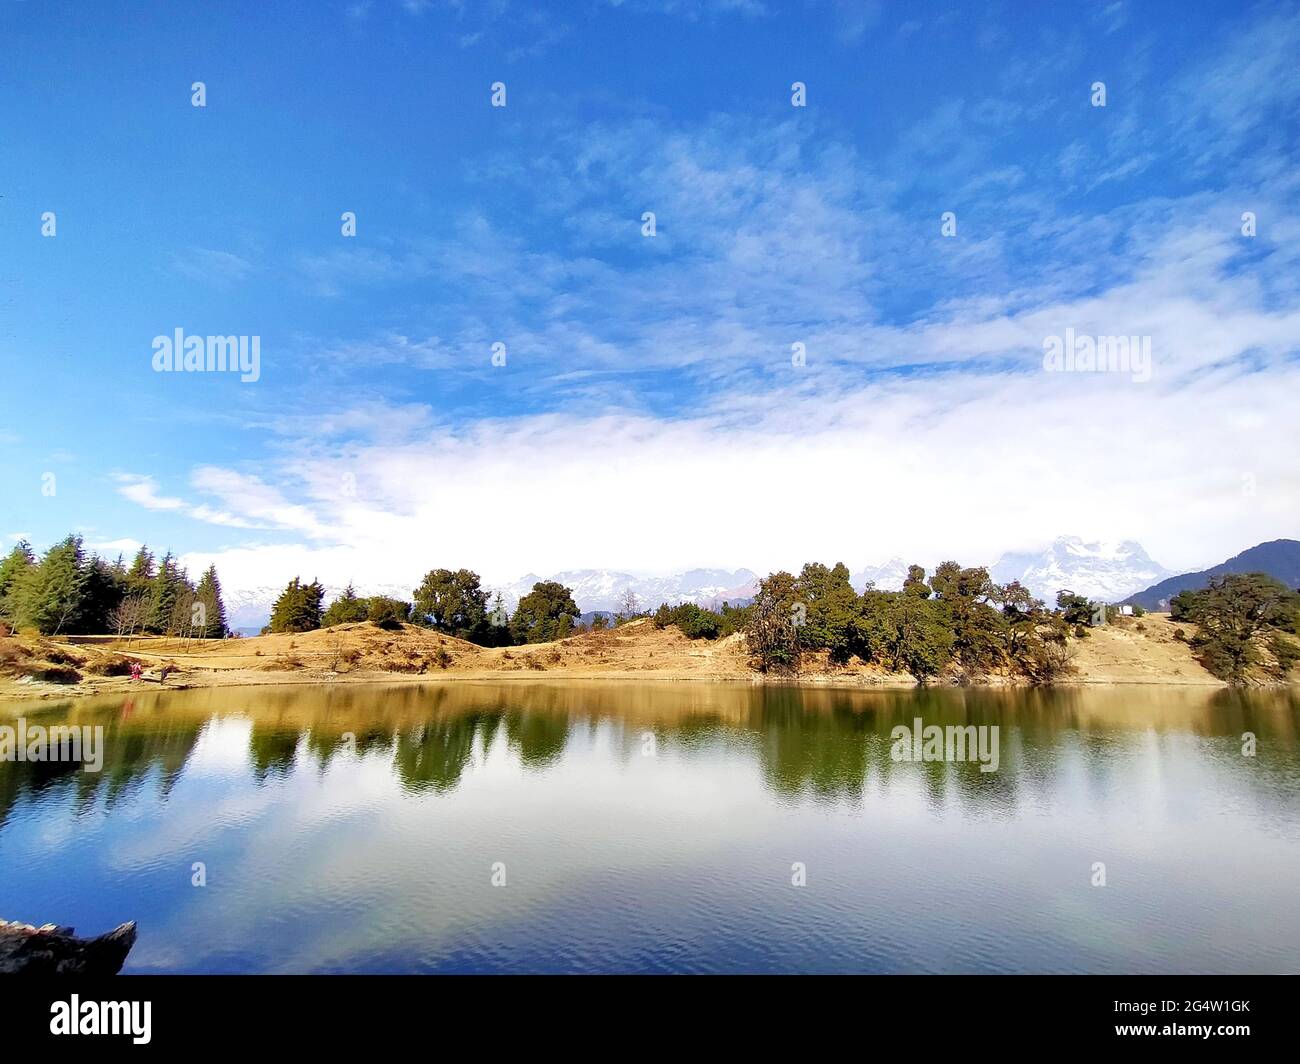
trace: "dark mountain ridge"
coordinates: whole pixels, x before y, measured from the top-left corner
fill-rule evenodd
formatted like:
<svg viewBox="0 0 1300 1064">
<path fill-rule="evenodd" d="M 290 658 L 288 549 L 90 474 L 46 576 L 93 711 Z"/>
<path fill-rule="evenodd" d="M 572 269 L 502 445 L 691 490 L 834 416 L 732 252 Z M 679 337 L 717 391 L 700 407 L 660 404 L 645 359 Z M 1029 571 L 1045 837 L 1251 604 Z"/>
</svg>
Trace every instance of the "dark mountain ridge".
<svg viewBox="0 0 1300 1064">
<path fill-rule="evenodd" d="M 1183 574 L 1165 579 L 1123 601 L 1150 610 L 1166 610 L 1170 600 L 1182 590 L 1198 590 L 1207 586 L 1211 577 L 1234 573 L 1263 572 L 1292 588 L 1300 588 L 1300 541 L 1289 539 L 1280 539 L 1256 545 L 1217 565 L 1202 571 Z"/>
</svg>

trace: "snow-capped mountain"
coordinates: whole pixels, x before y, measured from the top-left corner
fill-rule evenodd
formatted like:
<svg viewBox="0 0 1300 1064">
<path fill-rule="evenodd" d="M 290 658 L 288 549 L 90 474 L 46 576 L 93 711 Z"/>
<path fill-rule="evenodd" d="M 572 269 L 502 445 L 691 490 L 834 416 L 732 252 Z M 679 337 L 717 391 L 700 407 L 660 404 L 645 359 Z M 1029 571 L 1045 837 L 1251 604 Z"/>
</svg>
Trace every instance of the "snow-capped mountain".
<svg viewBox="0 0 1300 1064">
<path fill-rule="evenodd" d="M 869 582 L 879 591 L 901 591 L 908 572 L 909 564 L 896 557 L 879 566 L 868 566 L 851 575 L 851 583 L 857 591 L 862 592 Z"/>
<path fill-rule="evenodd" d="M 1076 536 L 1063 536 L 1042 552 L 1007 553 L 990 569 L 993 579 L 1000 583 L 1018 580 L 1049 605 L 1054 605 L 1058 591 L 1068 589 L 1092 599 L 1107 602 L 1117 602 L 1173 574 L 1150 558 L 1140 544 L 1127 540 L 1116 543 L 1098 542 L 1088 543 Z"/>
<path fill-rule="evenodd" d="M 1086 543 L 1077 537 L 1060 537 L 1043 552 L 1006 553 L 990 571 L 1000 584 L 1017 579 L 1050 605 L 1063 587 L 1102 601 L 1119 601 L 1174 574 L 1153 561 L 1139 544 L 1128 540 L 1117 544 Z M 555 580 L 570 588 L 581 612 L 621 612 L 628 588 L 635 594 L 640 608 L 652 610 L 662 603 L 692 602 L 704 606 L 716 606 L 726 601 L 736 605 L 749 600 L 756 591 L 759 574 L 745 569 L 695 569 L 664 576 L 640 576 L 617 570 L 587 569 L 566 571 L 543 577 L 532 572 L 507 585 L 484 585 L 491 601 L 500 590 L 507 609 L 513 612 L 520 598 L 542 579 Z M 228 588 L 224 593 L 228 622 L 232 628 L 258 630 L 268 622 L 272 605 L 284 587 Z M 900 590 L 909 565 L 898 557 L 879 565 L 865 567 L 851 574 L 853 586 L 861 592 L 869 580 L 879 590 Z M 407 585 L 355 586 L 358 596 L 385 595 L 410 602 L 419 577 Z M 324 600 L 327 605 L 345 589 L 329 585 Z"/>
<path fill-rule="evenodd" d="M 641 609 L 654 609 L 662 603 L 693 602 L 700 605 L 712 605 L 727 601 L 733 603 L 750 598 L 755 592 L 759 576 L 750 570 L 695 569 L 666 576 L 640 576 L 612 570 L 574 570 L 543 577 L 530 573 L 509 585 L 491 589 L 493 595 L 499 590 L 508 609 L 513 611 L 519 599 L 530 591 L 534 584 L 544 579 L 554 580 L 570 588 L 575 602 L 582 612 L 603 611 L 618 612 L 622 609 L 626 592 L 630 588 L 635 595 Z"/>
<path fill-rule="evenodd" d="M 585 613 L 597 611 L 616 613 L 622 609 L 626 590 L 632 588 L 641 609 L 653 609 L 662 603 L 694 602 L 700 605 L 717 605 L 727 600 L 734 604 L 748 599 L 754 594 L 759 577 L 750 570 L 697 569 L 662 577 L 647 577 L 609 570 L 573 570 L 544 577 L 531 573 L 508 585 L 485 585 L 491 603 L 499 590 L 507 609 L 513 612 L 520 598 L 531 590 L 534 584 L 545 579 L 558 581 L 571 589 L 579 609 Z M 258 631 L 269 622 L 272 605 L 283 590 L 283 586 L 245 589 L 225 589 L 223 593 L 228 625 L 235 629 Z M 358 596 L 383 595 L 410 602 L 419 578 L 406 585 L 354 585 Z M 326 606 L 343 593 L 344 588 L 326 584 L 324 600 Z"/>
</svg>

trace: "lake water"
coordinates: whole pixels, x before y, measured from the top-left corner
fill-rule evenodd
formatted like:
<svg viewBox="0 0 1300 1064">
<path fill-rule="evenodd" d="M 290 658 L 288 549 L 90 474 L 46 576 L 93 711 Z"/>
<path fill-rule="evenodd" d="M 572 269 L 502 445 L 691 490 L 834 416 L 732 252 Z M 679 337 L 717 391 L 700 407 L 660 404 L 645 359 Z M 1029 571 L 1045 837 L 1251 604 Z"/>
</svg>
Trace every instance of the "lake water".
<svg viewBox="0 0 1300 1064">
<path fill-rule="evenodd" d="M 106 761 L 97 775 L 69 765 L 0 762 L 0 918 L 73 925 L 96 934 L 134 918 L 141 929 L 127 972 L 721 971 L 916 972 L 1296 972 L 1300 966 L 1300 700 L 1295 693 L 1149 688 L 1013 692 L 982 690 L 865 691 L 689 683 L 515 682 L 494 684 L 296 686 L 154 693 L 11 710 L 29 723 L 103 725 Z M 998 726 L 998 771 L 982 772 L 978 763 L 894 761 L 891 729 L 922 724 Z M 1256 756 L 1243 756 L 1243 733 L 1256 735 Z M 1105 864 L 1105 886 L 1093 886 L 1095 863 Z M 200 861 L 207 885 L 192 885 Z"/>
</svg>

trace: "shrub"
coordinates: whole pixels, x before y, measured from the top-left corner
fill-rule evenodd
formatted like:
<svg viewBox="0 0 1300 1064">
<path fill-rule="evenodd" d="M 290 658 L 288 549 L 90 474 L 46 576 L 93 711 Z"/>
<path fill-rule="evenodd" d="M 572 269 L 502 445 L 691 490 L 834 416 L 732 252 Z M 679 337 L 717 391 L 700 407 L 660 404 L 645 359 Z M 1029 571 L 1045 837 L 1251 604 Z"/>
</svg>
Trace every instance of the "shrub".
<svg viewBox="0 0 1300 1064">
<path fill-rule="evenodd" d="M 384 596 L 371 597 L 367 615 L 367 619 L 381 629 L 390 630 L 397 630 L 401 628 L 403 623 L 409 620 L 410 612 L 410 604 Z"/>
<path fill-rule="evenodd" d="M 82 677 L 76 669 L 65 665 L 36 662 L 21 666 L 21 671 L 26 675 L 34 679 L 46 682 L 66 684 L 76 683 L 80 681 Z"/>
<path fill-rule="evenodd" d="M 713 640 L 724 634 L 724 630 L 728 625 L 728 620 L 723 614 L 705 609 L 693 603 L 683 603 L 673 607 L 663 604 L 654 616 L 654 627 L 661 629 L 673 624 L 688 638 Z"/>
<path fill-rule="evenodd" d="M 32 656 L 30 651 L 25 647 L 15 642 L 7 641 L 0 643 L 0 673 L 14 675 L 20 673 L 19 664 Z"/>
<path fill-rule="evenodd" d="M 87 667 L 87 671 L 95 675 L 106 676 L 122 676 L 130 674 L 132 662 L 128 659 L 120 656 L 113 655 L 100 658 L 94 661 Z"/>
<path fill-rule="evenodd" d="M 73 666 L 80 666 L 85 663 L 85 659 L 61 648 L 43 643 L 39 649 L 45 660 L 57 664 Z"/>
</svg>

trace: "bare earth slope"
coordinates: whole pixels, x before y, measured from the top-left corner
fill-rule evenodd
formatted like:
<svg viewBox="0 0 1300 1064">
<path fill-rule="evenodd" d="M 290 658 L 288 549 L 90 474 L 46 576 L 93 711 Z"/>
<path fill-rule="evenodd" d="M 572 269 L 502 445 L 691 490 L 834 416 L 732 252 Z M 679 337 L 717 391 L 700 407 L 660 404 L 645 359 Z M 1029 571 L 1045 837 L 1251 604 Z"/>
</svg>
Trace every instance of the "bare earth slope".
<svg viewBox="0 0 1300 1064">
<path fill-rule="evenodd" d="M 1222 681 L 1218 680 L 1197 661 L 1187 643 L 1174 637 L 1177 626 L 1164 614 L 1149 614 L 1140 619 L 1123 618 L 1119 623 L 1088 629 L 1088 637 L 1070 641 L 1075 653 L 1074 663 L 1078 672 L 1074 682 L 1105 684 L 1122 683 L 1193 684 L 1222 686 Z"/>
</svg>

